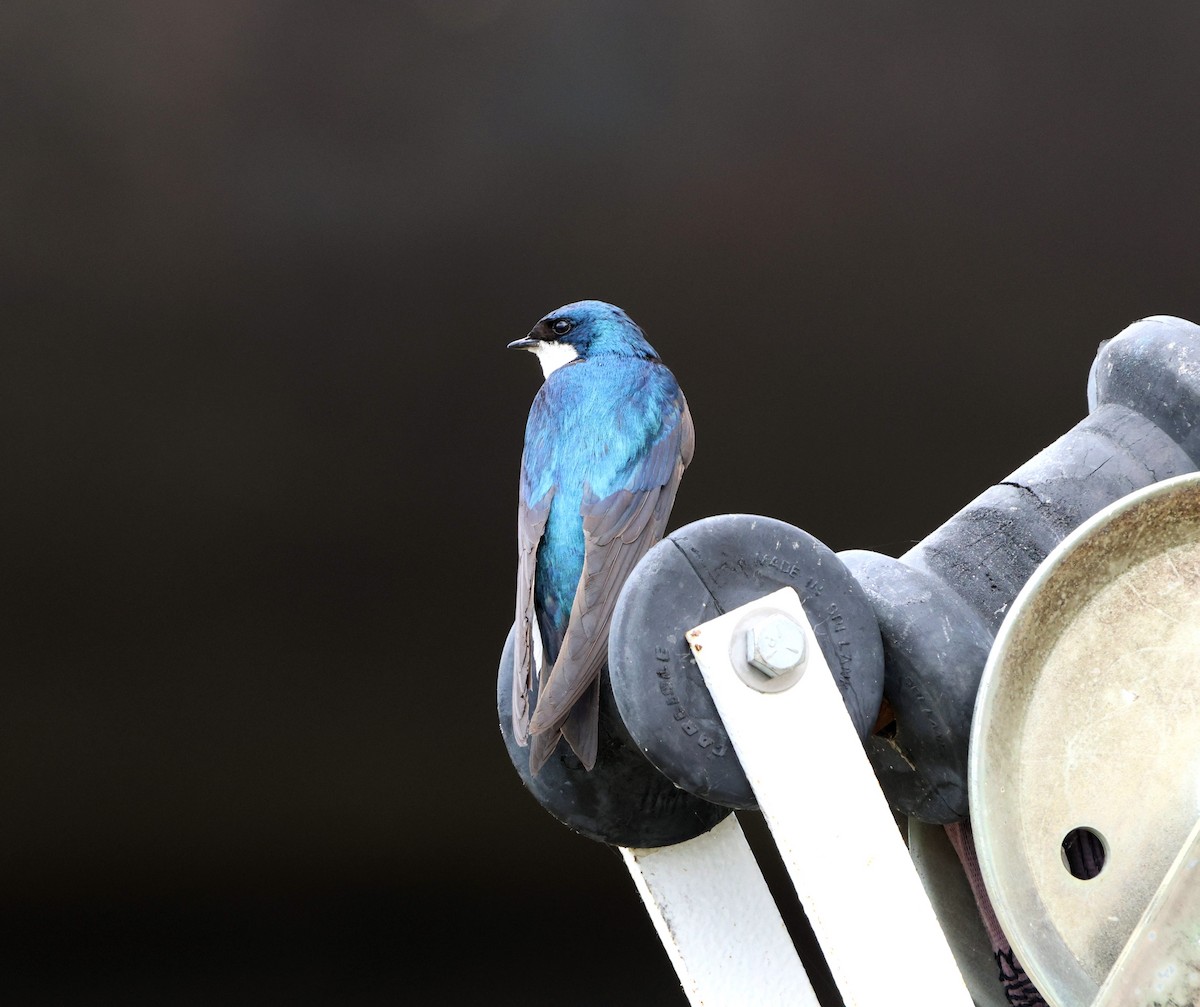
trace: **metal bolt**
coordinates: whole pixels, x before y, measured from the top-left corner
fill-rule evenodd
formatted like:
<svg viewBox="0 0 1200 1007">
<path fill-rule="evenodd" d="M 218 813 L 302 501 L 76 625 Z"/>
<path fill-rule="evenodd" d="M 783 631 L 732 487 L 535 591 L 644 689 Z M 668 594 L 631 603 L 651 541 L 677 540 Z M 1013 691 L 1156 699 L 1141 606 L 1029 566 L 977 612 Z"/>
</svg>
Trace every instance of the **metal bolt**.
<svg viewBox="0 0 1200 1007">
<path fill-rule="evenodd" d="M 806 640 L 803 630 L 790 618 L 779 614 L 746 631 L 746 659 L 751 666 L 771 678 L 777 678 L 800 667 L 805 660 Z"/>
</svg>

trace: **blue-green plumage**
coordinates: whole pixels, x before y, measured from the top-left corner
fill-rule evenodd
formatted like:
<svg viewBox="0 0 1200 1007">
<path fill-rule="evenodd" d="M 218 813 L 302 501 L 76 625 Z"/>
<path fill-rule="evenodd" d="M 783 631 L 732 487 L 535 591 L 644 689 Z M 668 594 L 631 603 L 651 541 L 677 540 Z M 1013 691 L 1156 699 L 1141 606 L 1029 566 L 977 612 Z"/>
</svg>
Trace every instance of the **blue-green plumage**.
<svg viewBox="0 0 1200 1007">
<path fill-rule="evenodd" d="M 537 352 L 547 376 L 531 407 L 522 462 L 519 499 L 518 633 L 513 708 L 515 734 L 522 741 L 532 732 L 531 766 L 535 770 L 550 756 L 561 734 L 588 768 L 595 761 L 599 673 L 606 655 L 608 625 L 619 588 L 637 560 L 661 537 L 683 468 L 690 459 L 695 438 L 686 403 L 677 383 L 638 328 L 621 309 L 597 300 L 572 303 L 543 318 L 528 337 L 509 345 Z M 534 633 L 539 631 L 544 656 L 534 689 Z"/>
</svg>

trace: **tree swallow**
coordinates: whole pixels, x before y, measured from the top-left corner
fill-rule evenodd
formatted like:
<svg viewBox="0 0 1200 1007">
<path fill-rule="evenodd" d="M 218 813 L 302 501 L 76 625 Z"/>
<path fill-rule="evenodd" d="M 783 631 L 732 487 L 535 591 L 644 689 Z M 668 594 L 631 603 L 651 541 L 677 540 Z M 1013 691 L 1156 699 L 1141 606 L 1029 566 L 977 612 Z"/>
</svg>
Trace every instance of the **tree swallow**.
<svg viewBox="0 0 1200 1007">
<path fill-rule="evenodd" d="M 564 306 L 542 318 L 525 338 L 509 343 L 509 348 L 528 349 L 538 357 L 545 379 L 532 404 L 527 422 L 519 485 L 516 621 L 512 711 L 515 737 L 523 747 L 531 742 L 530 771 L 537 774 L 563 737 L 588 771 L 597 757 L 600 672 L 606 660 L 609 625 L 620 588 L 636 562 L 662 537 L 683 471 L 694 454 L 694 428 L 683 393 L 638 326 L 618 306 L 589 299 Z"/>
</svg>

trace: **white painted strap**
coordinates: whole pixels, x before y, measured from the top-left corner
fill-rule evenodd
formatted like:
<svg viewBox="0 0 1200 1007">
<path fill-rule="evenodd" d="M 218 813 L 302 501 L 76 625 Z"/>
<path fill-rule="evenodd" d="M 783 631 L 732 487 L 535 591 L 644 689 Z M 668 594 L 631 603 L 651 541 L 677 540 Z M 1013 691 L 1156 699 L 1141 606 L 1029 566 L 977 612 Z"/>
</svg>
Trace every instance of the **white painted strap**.
<svg viewBox="0 0 1200 1007">
<path fill-rule="evenodd" d="M 736 816 L 730 815 L 710 832 L 676 846 L 653 849 L 622 849 L 622 854 L 691 1004 L 711 1007 L 750 1004 L 768 1007 L 820 1007 Z"/>
<path fill-rule="evenodd" d="M 847 1006 L 852 1007 L 890 1007 L 902 1003 L 936 1004 L 940 1007 L 971 1007 L 972 1002 L 795 591 L 789 587 L 707 623 L 688 634 L 690 644 Z M 798 622 L 806 636 L 807 664 L 798 682 L 783 691 L 763 693 L 747 685 L 734 669 L 733 647 L 745 654 L 745 626 L 766 612 L 783 613 Z M 758 1003 L 757 997 L 707 1003 Z"/>
</svg>

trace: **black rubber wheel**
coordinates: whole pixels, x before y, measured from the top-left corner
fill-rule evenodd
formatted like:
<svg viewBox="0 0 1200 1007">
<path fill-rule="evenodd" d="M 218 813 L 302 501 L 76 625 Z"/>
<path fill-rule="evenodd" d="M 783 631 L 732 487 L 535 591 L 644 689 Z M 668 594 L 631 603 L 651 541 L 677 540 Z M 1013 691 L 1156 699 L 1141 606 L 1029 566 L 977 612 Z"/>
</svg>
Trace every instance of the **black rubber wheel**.
<svg viewBox="0 0 1200 1007">
<path fill-rule="evenodd" d="M 929 824 L 950 824 L 968 817 L 968 743 L 976 693 L 992 642 L 992 634 L 965 601 L 945 583 L 896 559 L 867 551 L 849 551 L 839 554 L 864 589 L 873 606 L 883 642 L 885 659 L 884 694 L 895 720 L 867 740 L 866 751 L 892 809 Z"/>
<path fill-rule="evenodd" d="M 709 831 L 728 814 L 729 810 L 679 790 L 633 747 L 616 714 L 611 690 L 602 682 L 599 754 L 593 770 L 587 772 L 563 740 L 535 778 L 529 772 L 529 748 L 518 746 L 513 735 L 511 705 L 514 640 L 510 630 L 501 658 L 497 679 L 497 703 L 501 733 L 510 758 L 527 789 L 549 813 L 571 829 L 588 838 L 611 845 L 644 848 L 674 845 Z"/>
<path fill-rule="evenodd" d="M 858 732 L 865 740 L 878 716 L 883 690 L 883 649 L 872 609 L 863 592 L 836 554 L 806 532 L 774 519 L 751 515 L 720 515 L 685 526 L 661 541 L 641 560 L 624 585 L 610 628 L 609 661 L 612 688 L 623 723 L 637 746 L 677 787 L 717 804 L 740 809 L 756 809 L 756 800 L 685 640 L 685 632 L 699 624 L 787 586 L 796 588 Z"/>
</svg>

